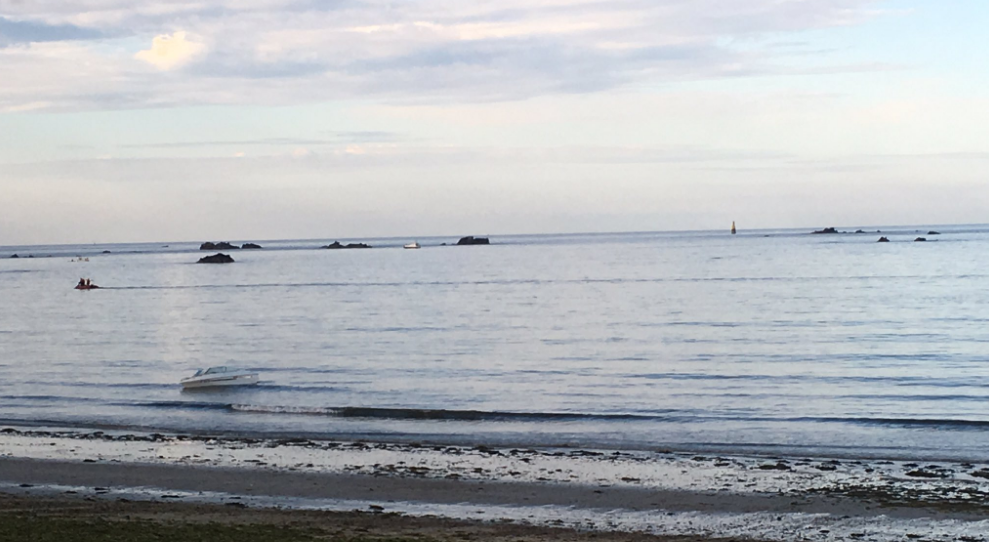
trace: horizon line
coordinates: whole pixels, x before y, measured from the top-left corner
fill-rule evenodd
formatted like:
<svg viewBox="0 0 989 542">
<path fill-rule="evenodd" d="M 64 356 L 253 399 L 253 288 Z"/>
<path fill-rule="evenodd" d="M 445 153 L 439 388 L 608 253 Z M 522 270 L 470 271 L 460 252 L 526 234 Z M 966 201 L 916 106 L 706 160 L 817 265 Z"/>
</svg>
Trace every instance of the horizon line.
<svg viewBox="0 0 989 542">
<path fill-rule="evenodd" d="M 322 242 L 327 240 L 366 241 L 402 239 L 428 239 L 443 238 L 460 239 L 466 235 L 433 234 L 435 235 L 394 235 L 365 237 L 352 236 L 294 238 L 241 238 L 229 237 L 225 239 L 213 240 L 194 239 L 165 241 L 157 240 L 117 242 L 111 241 L 67 243 L 17 244 L 0 244 L 4 248 L 51 247 L 126 245 L 203 243 L 206 242 L 231 242 L 227 239 L 238 239 L 242 242 L 271 243 L 290 241 L 305 241 Z M 467 234 L 476 237 L 530 237 L 553 236 L 586 236 L 705 233 L 728 232 L 729 228 L 711 229 L 608 231 L 503 233 Z M 809 234 L 818 229 L 828 228 L 861 230 L 868 228 L 908 229 L 912 228 L 947 227 L 951 228 L 966 227 L 989 228 L 989 223 L 957 223 L 953 224 L 918 224 L 831 226 L 769 227 L 747 229 L 739 228 L 736 237 L 745 236 L 747 232 L 804 232 Z M 871 230 L 863 233 L 876 233 Z M 839 233 L 854 233 L 853 231 Z"/>
</svg>

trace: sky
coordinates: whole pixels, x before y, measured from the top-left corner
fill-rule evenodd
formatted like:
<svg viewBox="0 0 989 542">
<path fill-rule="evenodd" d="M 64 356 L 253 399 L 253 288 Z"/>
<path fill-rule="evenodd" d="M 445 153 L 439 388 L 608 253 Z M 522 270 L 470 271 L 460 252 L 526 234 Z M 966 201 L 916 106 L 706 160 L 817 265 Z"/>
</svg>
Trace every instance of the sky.
<svg viewBox="0 0 989 542">
<path fill-rule="evenodd" d="M 981 0 L 191 0 L 128 2 L 121 0 L 0 0 L 0 244 L 282 239 L 573 232 L 725 229 L 735 220 L 740 229 L 989 222 L 989 4 Z"/>
</svg>

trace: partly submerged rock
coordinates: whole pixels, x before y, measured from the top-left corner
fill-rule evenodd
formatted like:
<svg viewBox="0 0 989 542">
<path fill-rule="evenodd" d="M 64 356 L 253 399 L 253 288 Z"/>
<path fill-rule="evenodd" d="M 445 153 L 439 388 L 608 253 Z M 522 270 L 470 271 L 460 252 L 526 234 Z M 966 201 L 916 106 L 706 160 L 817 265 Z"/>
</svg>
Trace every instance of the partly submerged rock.
<svg viewBox="0 0 989 542">
<path fill-rule="evenodd" d="M 199 259 L 197 263 L 234 263 L 234 259 L 230 256 L 222 253 L 218 253 L 211 256 L 207 256 Z"/>
<path fill-rule="evenodd" d="M 227 242 L 220 242 L 216 243 L 210 242 L 206 242 L 200 245 L 200 250 L 230 250 L 239 249 L 240 247 L 231 244 Z"/>
<path fill-rule="evenodd" d="M 883 243 L 886 242 L 890 242 L 888 238 L 884 236 L 882 238 L 881 236 L 877 242 Z"/>
<path fill-rule="evenodd" d="M 833 227 L 828 227 L 821 230 L 811 232 L 814 234 L 836 234 L 840 233 Z"/>
<path fill-rule="evenodd" d="M 854 232 L 857 234 L 862 234 L 867 233 L 863 230 L 860 229 Z"/>
<path fill-rule="evenodd" d="M 9 257 L 11 258 L 20 258 L 18 254 L 14 254 Z"/>
<path fill-rule="evenodd" d="M 486 245 L 490 244 L 489 238 L 483 237 L 466 236 L 459 239 L 457 243 L 458 246 L 467 245 Z"/>
<path fill-rule="evenodd" d="M 257 244 L 253 243 L 244 243 L 241 248 L 244 249 L 262 249 L 263 247 Z"/>
<path fill-rule="evenodd" d="M 930 231 L 926 234 L 930 236 L 936 235 L 940 235 L 940 232 L 934 231 Z"/>
<path fill-rule="evenodd" d="M 918 242 L 926 242 L 927 240 L 926 238 L 922 237 L 918 237 L 913 241 Z"/>
<path fill-rule="evenodd" d="M 345 245 L 342 244 L 338 241 L 334 241 L 332 244 L 321 247 L 321 248 L 326 249 L 353 249 L 368 248 L 372 248 L 371 246 L 364 243 L 349 243 Z"/>
</svg>

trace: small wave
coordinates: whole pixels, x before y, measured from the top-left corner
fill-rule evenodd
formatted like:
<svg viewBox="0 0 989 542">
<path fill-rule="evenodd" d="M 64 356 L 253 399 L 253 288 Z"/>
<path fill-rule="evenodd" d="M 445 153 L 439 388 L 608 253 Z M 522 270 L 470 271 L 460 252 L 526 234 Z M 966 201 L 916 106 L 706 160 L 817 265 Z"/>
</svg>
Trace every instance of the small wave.
<svg viewBox="0 0 989 542">
<path fill-rule="evenodd" d="M 229 408 L 234 411 L 279 414 L 295 414 L 314 415 L 344 418 L 366 418 L 412 420 L 488 421 L 567 421 L 590 420 L 633 420 L 652 419 L 657 417 L 631 414 L 548 413 L 433 409 L 355 407 L 299 407 L 232 404 Z"/>
<path fill-rule="evenodd" d="M 482 422 L 590 422 L 594 421 L 615 422 L 712 423 L 734 421 L 775 423 L 829 423 L 910 428 L 940 428 L 956 430 L 983 430 L 989 427 L 989 420 L 975 420 L 932 418 L 850 417 L 805 416 L 800 417 L 742 416 L 703 416 L 696 412 L 677 410 L 660 410 L 637 413 L 517 412 L 499 411 L 366 407 L 330 407 L 242 404 L 199 401 L 156 401 L 158 402 L 118 404 L 121 406 L 140 406 L 165 409 L 211 410 L 244 413 L 314 416 L 349 419 L 356 418 L 386 420 L 463 421 Z"/>
<path fill-rule="evenodd" d="M 121 403 L 120 406 L 139 406 L 164 409 L 181 409 L 204 410 L 231 410 L 233 404 L 199 401 L 156 401 L 145 403 Z"/>
<path fill-rule="evenodd" d="M 849 423 L 865 425 L 879 425 L 912 428 L 939 428 L 962 429 L 981 430 L 989 428 L 989 420 L 975 420 L 928 418 L 852 418 L 820 418 L 796 419 L 792 421 L 806 421 Z"/>
</svg>

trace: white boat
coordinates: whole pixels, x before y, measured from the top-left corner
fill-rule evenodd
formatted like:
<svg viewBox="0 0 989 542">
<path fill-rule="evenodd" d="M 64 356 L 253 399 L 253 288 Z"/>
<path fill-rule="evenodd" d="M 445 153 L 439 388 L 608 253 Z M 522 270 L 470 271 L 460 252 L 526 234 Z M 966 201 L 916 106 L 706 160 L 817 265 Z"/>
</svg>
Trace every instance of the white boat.
<svg viewBox="0 0 989 542">
<path fill-rule="evenodd" d="M 412 242 L 414 243 L 404 245 L 405 250 L 406 249 L 417 249 L 421 248 L 421 247 L 418 242 Z"/>
<path fill-rule="evenodd" d="M 183 388 L 194 388 L 228 386 L 238 386 L 253 385 L 259 383 L 258 373 L 225 367 L 221 366 L 198 370 L 192 377 L 185 378 L 180 381 Z"/>
</svg>

